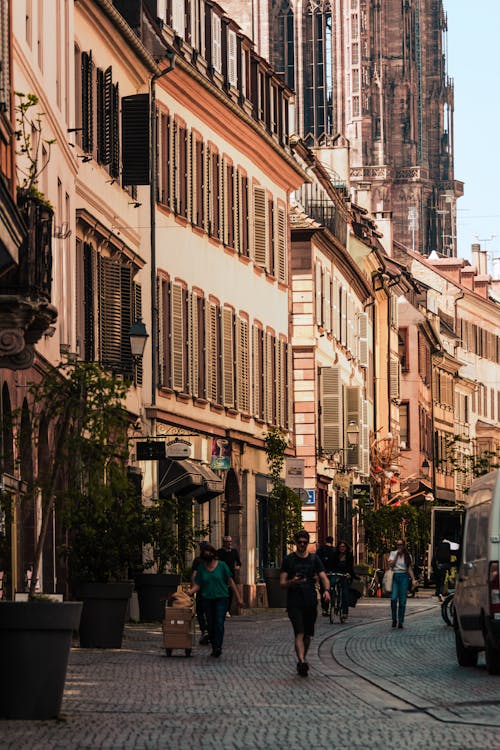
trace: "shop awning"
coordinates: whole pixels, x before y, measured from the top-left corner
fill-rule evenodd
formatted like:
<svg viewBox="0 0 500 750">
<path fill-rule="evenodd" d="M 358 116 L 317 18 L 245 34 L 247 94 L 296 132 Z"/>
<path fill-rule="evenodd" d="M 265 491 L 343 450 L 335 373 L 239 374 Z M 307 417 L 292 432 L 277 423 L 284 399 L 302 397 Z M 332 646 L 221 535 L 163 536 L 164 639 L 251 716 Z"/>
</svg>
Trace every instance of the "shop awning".
<svg viewBox="0 0 500 750">
<path fill-rule="evenodd" d="M 160 498 L 172 495 L 195 498 L 201 504 L 223 493 L 224 489 L 224 482 L 207 466 L 189 459 L 176 460 L 167 458 L 159 460 L 159 494 Z"/>
</svg>

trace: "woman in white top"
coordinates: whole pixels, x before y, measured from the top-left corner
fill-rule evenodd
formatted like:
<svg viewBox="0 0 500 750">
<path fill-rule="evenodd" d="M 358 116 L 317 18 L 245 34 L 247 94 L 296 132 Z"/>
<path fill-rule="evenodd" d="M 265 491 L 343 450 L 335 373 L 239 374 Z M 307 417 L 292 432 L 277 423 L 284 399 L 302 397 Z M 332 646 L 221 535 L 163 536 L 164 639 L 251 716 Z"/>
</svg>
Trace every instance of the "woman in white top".
<svg viewBox="0 0 500 750">
<path fill-rule="evenodd" d="M 393 572 L 393 576 L 391 596 L 392 627 L 402 629 L 403 625 L 410 579 L 414 580 L 411 557 L 403 540 L 397 540 L 397 549 L 390 552 L 388 563 Z"/>
</svg>

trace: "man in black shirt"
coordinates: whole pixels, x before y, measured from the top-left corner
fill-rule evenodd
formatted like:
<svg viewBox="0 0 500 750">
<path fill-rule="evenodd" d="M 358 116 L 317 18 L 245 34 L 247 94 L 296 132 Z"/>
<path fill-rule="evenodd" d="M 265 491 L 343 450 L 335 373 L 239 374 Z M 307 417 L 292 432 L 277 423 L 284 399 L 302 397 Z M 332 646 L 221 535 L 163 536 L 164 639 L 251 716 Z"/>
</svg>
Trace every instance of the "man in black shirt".
<svg viewBox="0 0 500 750">
<path fill-rule="evenodd" d="M 308 553 L 309 533 L 302 529 L 295 535 L 296 551 L 286 556 L 283 561 L 281 568 L 280 585 L 287 588 L 287 611 L 294 630 L 295 640 L 295 650 L 298 658 L 297 669 L 300 676 L 307 677 L 309 667 L 306 658 L 311 638 L 314 634 L 314 627 L 317 615 L 317 602 L 316 577 L 318 576 L 324 587 L 324 596 L 329 602 L 330 592 L 330 583 L 320 559 L 314 554 Z"/>
<path fill-rule="evenodd" d="M 237 572 L 241 566 L 241 562 L 238 550 L 236 548 L 232 548 L 232 537 L 228 535 L 223 537 L 223 547 L 217 550 L 217 555 L 218 559 L 226 563 L 231 572 L 231 576 L 237 585 L 238 581 L 237 577 Z M 233 597 L 233 593 L 231 587 L 228 587 L 228 605 L 227 616 L 230 617 L 230 613 Z"/>
<path fill-rule="evenodd" d="M 333 536 L 327 536 L 325 540 L 325 544 L 318 547 L 316 551 L 316 554 L 323 564 L 325 571 L 328 577 L 333 571 L 333 563 L 335 555 L 335 548 L 333 545 Z M 322 612 L 323 616 L 328 616 L 329 612 L 329 605 L 323 596 L 324 588 L 321 578 L 320 580 L 320 588 Z"/>
</svg>

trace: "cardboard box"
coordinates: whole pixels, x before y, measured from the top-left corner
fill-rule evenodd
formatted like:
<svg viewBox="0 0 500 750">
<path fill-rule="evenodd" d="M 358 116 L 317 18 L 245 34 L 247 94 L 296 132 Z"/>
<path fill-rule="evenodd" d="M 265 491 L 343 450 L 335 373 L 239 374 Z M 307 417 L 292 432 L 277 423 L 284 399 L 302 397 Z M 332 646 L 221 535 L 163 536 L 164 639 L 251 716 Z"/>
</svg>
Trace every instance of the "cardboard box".
<svg viewBox="0 0 500 750">
<path fill-rule="evenodd" d="M 163 622 L 162 627 L 164 633 L 178 634 L 191 633 L 192 617 L 192 613 L 191 609 L 167 607 L 165 610 L 165 618 Z"/>
<path fill-rule="evenodd" d="M 163 635 L 163 644 L 164 648 L 177 649 L 175 648 L 184 649 L 191 649 L 193 644 L 192 643 L 192 636 L 191 632 L 187 633 L 176 633 L 176 634 L 164 632 Z"/>
</svg>

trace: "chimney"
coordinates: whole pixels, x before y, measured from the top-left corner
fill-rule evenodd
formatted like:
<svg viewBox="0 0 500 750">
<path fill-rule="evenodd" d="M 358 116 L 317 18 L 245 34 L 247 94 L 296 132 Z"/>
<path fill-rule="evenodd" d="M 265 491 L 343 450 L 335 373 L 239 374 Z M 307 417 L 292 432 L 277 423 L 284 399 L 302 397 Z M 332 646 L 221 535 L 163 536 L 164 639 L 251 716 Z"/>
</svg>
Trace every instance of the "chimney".
<svg viewBox="0 0 500 750">
<path fill-rule="evenodd" d="M 474 243 L 471 245 L 472 257 L 472 264 L 475 266 L 477 274 L 480 274 L 480 259 L 481 247 L 479 243 Z"/>
</svg>

